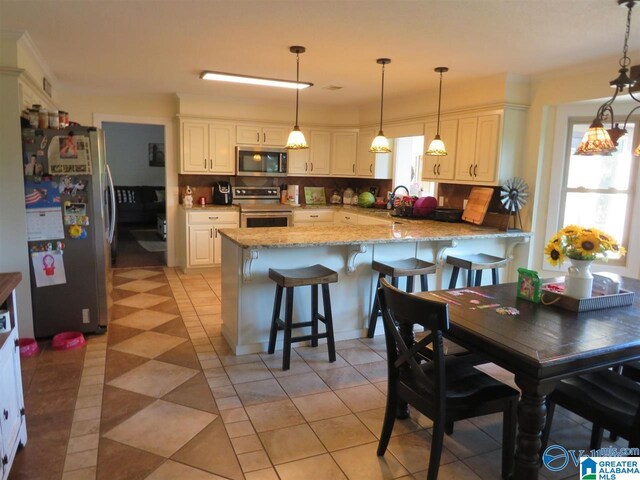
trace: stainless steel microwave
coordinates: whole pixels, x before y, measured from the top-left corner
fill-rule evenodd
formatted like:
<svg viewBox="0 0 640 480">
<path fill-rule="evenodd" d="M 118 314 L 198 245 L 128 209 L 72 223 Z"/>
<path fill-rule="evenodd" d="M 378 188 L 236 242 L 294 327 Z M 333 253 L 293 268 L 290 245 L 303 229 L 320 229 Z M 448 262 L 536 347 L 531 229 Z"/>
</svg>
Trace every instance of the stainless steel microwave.
<svg viewBox="0 0 640 480">
<path fill-rule="evenodd" d="M 236 149 L 236 159 L 237 175 L 242 176 L 286 176 L 287 170 L 287 152 L 285 149 L 263 148 L 259 147 L 239 146 Z"/>
</svg>

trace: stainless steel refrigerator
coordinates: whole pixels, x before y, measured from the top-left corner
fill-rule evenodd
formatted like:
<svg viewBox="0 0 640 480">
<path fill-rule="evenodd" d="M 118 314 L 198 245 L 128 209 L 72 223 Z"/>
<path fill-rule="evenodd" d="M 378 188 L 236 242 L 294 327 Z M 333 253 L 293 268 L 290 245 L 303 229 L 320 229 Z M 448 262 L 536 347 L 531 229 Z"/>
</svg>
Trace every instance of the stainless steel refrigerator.
<svg viewBox="0 0 640 480">
<path fill-rule="evenodd" d="M 23 129 L 23 160 L 31 288 L 35 336 L 39 338 L 52 336 L 63 331 L 78 331 L 88 333 L 103 333 L 108 325 L 111 300 L 111 266 L 110 249 L 115 227 L 115 199 L 109 167 L 106 163 L 104 135 L 102 131 L 92 127 L 72 127 L 64 129 Z"/>
</svg>

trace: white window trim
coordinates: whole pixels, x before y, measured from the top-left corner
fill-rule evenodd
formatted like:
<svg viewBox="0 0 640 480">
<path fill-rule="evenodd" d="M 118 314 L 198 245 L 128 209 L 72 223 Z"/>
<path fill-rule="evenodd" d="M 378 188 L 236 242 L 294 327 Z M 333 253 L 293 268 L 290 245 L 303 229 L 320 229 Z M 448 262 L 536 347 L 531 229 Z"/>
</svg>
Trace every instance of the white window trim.
<svg viewBox="0 0 640 480">
<path fill-rule="evenodd" d="M 549 194 L 543 248 L 546 244 L 547 240 L 561 228 L 560 222 L 561 212 L 560 212 L 565 169 L 566 155 L 570 118 L 584 117 L 588 122 L 592 120 L 598 107 L 599 103 L 583 103 L 562 105 L 557 107 L 551 169 L 557 173 L 550 176 Z M 640 185 L 640 167 L 635 178 L 630 181 L 636 184 L 636 193 L 631 208 L 635 214 L 631 218 L 628 235 L 629 242 L 625 265 L 616 265 L 605 263 L 594 264 L 593 271 L 607 271 L 634 278 L 640 278 L 640 193 L 638 189 Z M 618 119 L 623 119 L 635 104 L 617 101 L 614 105 L 614 110 Z M 543 256 L 543 270 L 562 272 L 566 271 L 567 264 L 556 267 L 551 266 Z"/>
</svg>

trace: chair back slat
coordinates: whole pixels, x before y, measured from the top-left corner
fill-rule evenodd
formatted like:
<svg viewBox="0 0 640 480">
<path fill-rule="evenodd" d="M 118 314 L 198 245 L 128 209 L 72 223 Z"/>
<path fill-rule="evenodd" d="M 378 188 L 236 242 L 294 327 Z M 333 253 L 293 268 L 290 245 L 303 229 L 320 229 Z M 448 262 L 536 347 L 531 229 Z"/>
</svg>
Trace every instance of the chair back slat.
<svg viewBox="0 0 640 480">
<path fill-rule="evenodd" d="M 390 285 L 384 278 L 380 282 L 379 297 L 383 317 L 387 350 L 387 358 L 390 379 L 401 377 L 411 383 L 410 387 L 422 386 L 433 393 L 431 400 L 434 409 L 440 410 L 444 409 L 446 380 L 443 341 L 442 332 L 447 330 L 449 326 L 447 303 L 430 300 L 406 293 Z M 419 325 L 431 332 L 418 342 L 414 342 L 412 333 L 415 325 Z M 430 361 L 420 352 L 425 350 L 429 345 L 433 351 Z M 425 374 L 424 366 L 425 360 L 429 363 L 430 375 Z"/>
</svg>

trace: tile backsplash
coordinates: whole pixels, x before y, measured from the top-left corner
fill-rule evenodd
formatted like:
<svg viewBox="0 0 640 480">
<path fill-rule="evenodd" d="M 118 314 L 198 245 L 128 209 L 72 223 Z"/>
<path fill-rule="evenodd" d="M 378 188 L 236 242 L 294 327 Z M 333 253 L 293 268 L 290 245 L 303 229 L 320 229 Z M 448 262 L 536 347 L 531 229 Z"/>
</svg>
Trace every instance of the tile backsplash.
<svg viewBox="0 0 640 480">
<path fill-rule="evenodd" d="M 327 205 L 334 190 L 338 190 L 341 194 L 347 188 L 351 188 L 358 192 L 369 191 L 371 187 L 377 187 L 378 195 L 384 197 L 388 191 L 392 191 L 392 181 L 387 179 L 349 178 L 317 177 L 249 177 L 206 175 L 184 175 L 180 174 L 179 180 L 180 204 L 187 186 L 191 188 L 193 192 L 194 201 L 203 195 L 208 203 L 212 203 L 212 186 L 218 181 L 229 181 L 232 185 L 265 186 L 300 185 L 300 203 L 304 203 L 304 187 L 324 187 Z"/>
</svg>

